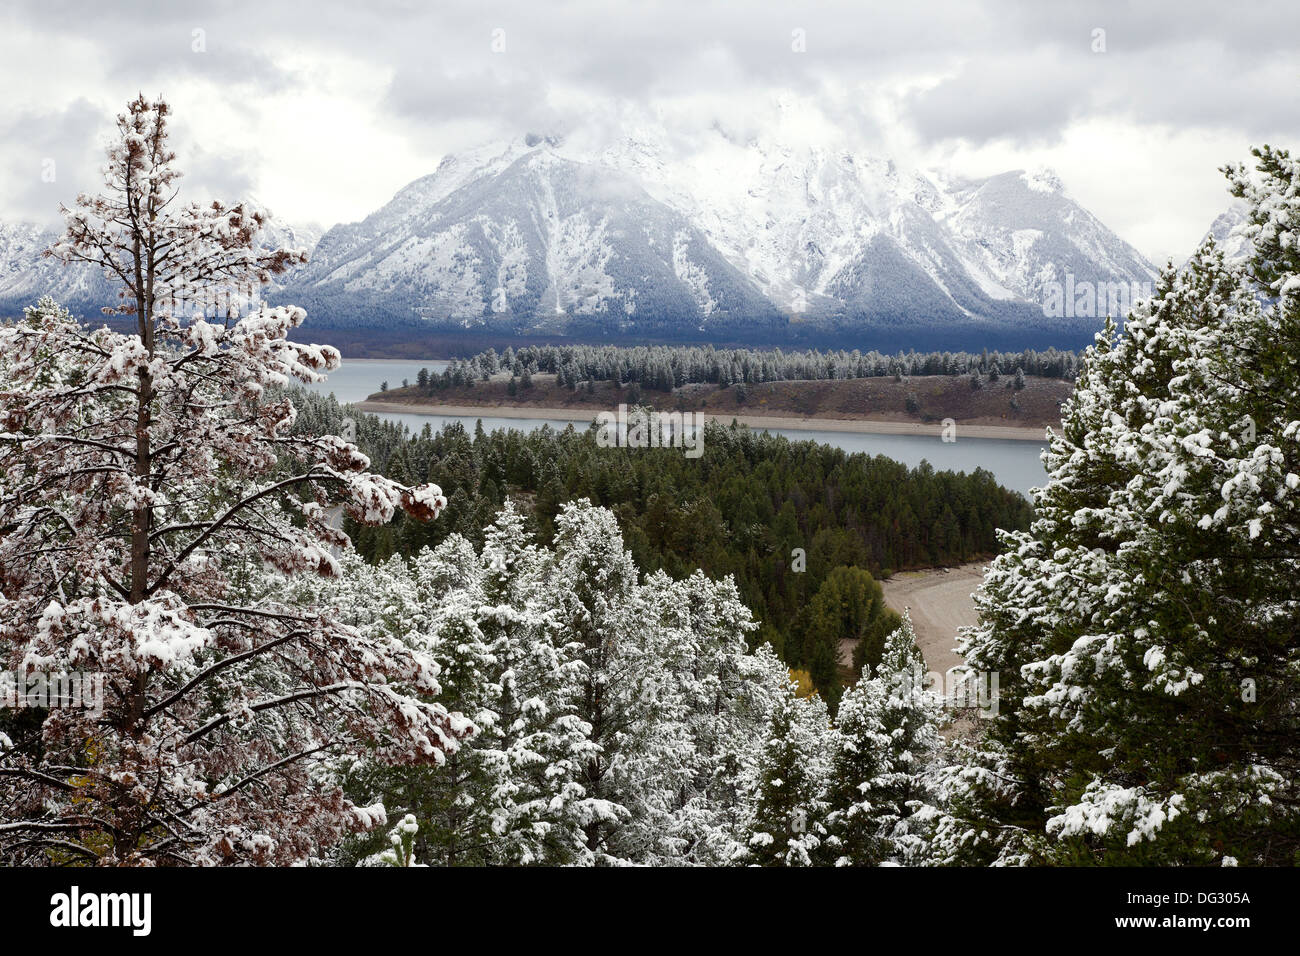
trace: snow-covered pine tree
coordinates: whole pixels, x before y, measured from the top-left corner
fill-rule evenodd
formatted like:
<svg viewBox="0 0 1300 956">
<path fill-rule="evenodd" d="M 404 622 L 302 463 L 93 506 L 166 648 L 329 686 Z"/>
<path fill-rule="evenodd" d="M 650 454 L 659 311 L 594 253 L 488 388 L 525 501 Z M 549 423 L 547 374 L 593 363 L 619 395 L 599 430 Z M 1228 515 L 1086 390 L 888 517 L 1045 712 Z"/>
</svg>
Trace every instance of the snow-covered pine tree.
<svg viewBox="0 0 1300 956">
<path fill-rule="evenodd" d="M 493 659 L 478 626 L 477 613 L 483 602 L 477 552 L 461 535 L 451 534 L 434 550 L 423 550 L 410 560 L 396 556 L 373 568 L 349 555 L 342 577 L 311 590 L 308 581 L 292 593 L 295 601 L 332 607 L 337 619 L 356 627 L 375 640 L 395 640 L 434 661 L 439 669 L 439 704 L 473 719 L 481 736 L 494 716 L 482 706 L 491 681 Z M 382 803 L 389 811 L 410 813 L 419 824 L 411 839 L 416 857 L 432 865 L 483 864 L 491 861 L 491 810 L 485 799 L 498 783 L 479 753 L 477 737 L 464 743 L 438 766 L 395 765 L 371 758 L 366 751 L 346 754 L 336 763 L 345 792 L 360 804 Z M 343 847 L 339 858 L 344 862 L 372 852 L 385 838 L 376 832 Z"/>
<path fill-rule="evenodd" d="M 833 736 L 828 710 L 817 693 L 803 699 L 795 696 L 793 684 L 788 683 L 775 704 L 764 735 L 756 770 L 756 783 L 748 829 L 748 863 L 760 865 L 813 866 L 826 837 L 827 792 Z"/>
<path fill-rule="evenodd" d="M 887 637 L 881 661 L 872 679 L 883 683 L 882 727 L 889 741 L 888 763 L 863 792 L 867 800 L 878 812 L 882 830 L 890 840 L 890 859 L 903 864 L 918 862 L 928 853 L 929 819 L 933 814 L 935 773 L 943 756 L 943 741 L 940 731 L 946 720 L 943 699 L 926 682 L 926 668 L 908 611 L 904 612 L 902 624 Z"/>
<path fill-rule="evenodd" d="M 703 836 L 688 858 L 691 862 L 741 864 L 748 860 L 754 804 L 759 792 L 760 764 L 769 724 L 776 706 L 789 693 L 789 670 L 769 644 L 763 644 L 754 651 L 733 659 L 739 685 L 731 697 L 729 711 L 719 716 L 718 739 L 702 756 L 699 763 L 711 778 L 704 787 L 708 797 L 708 823 Z"/>
<path fill-rule="evenodd" d="M 642 685 L 642 693 L 652 695 L 649 733 L 638 734 L 635 751 L 625 750 L 621 778 L 628 781 L 630 819 L 617 829 L 616 842 L 620 855 L 644 864 L 729 864 L 745 851 L 740 824 L 745 811 L 746 788 L 772 707 L 787 680 L 783 666 L 767 667 L 768 657 L 759 660 L 749 655 L 745 635 L 755 627 L 731 579 L 712 581 L 699 571 L 678 582 L 659 571 L 647 577 L 640 590 L 643 629 L 632 636 L 653 652 L 641 656 L 655 677 Z"/>
<path fill-rule="evenodd" d="M 622 858 L 613 834 L 629 816 L 633 791 L 641 779 L 636 772 L 645 736 L 654 732 L 653 724 L 666 701 L 661 697 L 661 675 L 656 663 L 656 648 L 648 645 L 645 618 L 639 602 L 637 569 L 625 547 L 614 515 L 583 500 L 563 504 L 556 520 L 551 610 L 585 668 L 574 702 L 578 716 L 590 729 L 590 738 L 595 747 L 578 778 L 587 796 L 588 819 L 584 823 L 587 849 L 595 862 L 614 862 Z"/>
<path fill-rule="evenodd" d="M 178 315 L 179 303 L 215 307 L 232 292 L 247 292 L 306 256 L 257 246 L 265 215 L 244 204 L 179 205 L 166 129 L 168 106 L 140 98 L 118 120 L 118 140 L 110 147 L 103 195 L 80 197 L 54 254 L 67 261 L 91 263 L 122 284 L 123 299 L 116 312 L 135 324 L 133 333 L 85 329 L 47 299 L 0 333 L 5 386 L 0 434 L 0 665 L 27 672 L 103 674 L 103 710 L 56 708 L 5 734 L 0 759 L 0 856 L 6 863 L 295 863 L 311 859 L 359 826 L 383 823 L 382 814 L 358 809 L 317 774 L 319 761 L 340 749 L 370 747 L 386 761 L 438 763 L 473 729 L 469 721 L 429 701 L 439 693 L 435 661 L 394 640 L 372 639 L 310 606 L 295 606 L 280 598 L 288 575 L 338 573 L 332 550 L 349 542 L 330 522 L 336 504 L 360 523 L 386 523 L 400 507 L 421 520 L 435 517 L 445 504 L 437 486 L 406 487 L 368 472 L 368 459 L 336 436 L 290 434 L 295 408 L 277 389 L 291 380 L 316 381 L 340 363 L 336 350 L 286 340 L 305 313 L 289 306 L 216 322 Z"/>
<path fill-rule="evenodd" d="M 353 800 L 409 810 L 421 824 L 413 850 L 418 859 L 435 864 L 623 863 L 658 864 L 730 863 L 743 853 L 758 753 L 771 712 L 787 681 L 784 667 L 768 648 L 750 656 L 744 636 L 753 626 L 732 581 L 711 581 L 699 572 L 680 582 L 658 572 L 637 583 L 634 566 L 593 603 L 595 568 L 626 566 L 613 514 L 578 501 L 560 517 L 565 538 L 554 552 L 532 544 L 521 515 L 509 503 L 489 529 L 481 554 L 455 534 L 435 549 L 369 569 L 350 561 L 341 583 L 323 585 L 317 601 L 338 607 L 341 619 L 399 639 L 439 663 L 443 704 L 471 715 L 479 731 L 439 768 L 391 768 L 355 754 L 339 764 Z M 594 655 L 591 642 L 577 639 L 598 620 L 608 643 Z M 581 715 L 599 695 L 605 735 Z M 370 837 L 342 857 L 373 855 L 382 838 Z M 597 797 L 587 790 L 594 764 L 602 791 Z M 593 821 L 602 827 L 596 847 L 587 842 Z"/>
<path fill-rule="evenodd" d="M 843 694 L 836 716 L 836 732 L 833 740 L 827 799 L 827 839 L 820 856 L 826 862 L 841 866 L 877 864 L 889 856 L 888 841 L 882 834 L 878 818 L 881 811 L 867 794 L 886 769 L 890 741 L 882 722 L 885 691 L 880 681 L 872 680 L 865 674 Z"/>
<path fill-rule="evenodd" d="M 951 859 L 1010 862 L 1097 862 L 1141 864 L 1284 864 L 1300 860 L 1300 510 L 1300 389 L 1299 164 L 1282 150 L 1263 148 L 1254 171 L 1230 167 L 1233 190 L 1248 202 L 1254 250 L 1246 264 L 1229 264 L 1210 241 L 1181 273 L 1167 268 L 1152 300 L 1136 305 L 1119 336 L 1111 326 L 1087 354 L 1084 372 L 1048 454 L 1050 480 L 1039 496 L 1031 531 L 1010 536 L 1006 553 L 992 564 L 980 602 L 981 625 L 966 638 L 966 660 L 977 668 L 1001 671 L 1004 694 L 988 747 L 980 758 L 950 772 L 954 800 L 939 831 Z"/>
<path fill-rule="evenodd" d="M 887 636 L 881 660 L 872 675 L 867 673 L 843 696 L 838 714 L 830 774 L 827 853 L 836 865 L 875 865 L 886 861 L 909 862 L 919 857 L 924 840 L 916 813 L 933 799 L 929 777 L 941 747 L 942 701 L 925 685 L 926 671 L 908 611 L 904 612 L 902 624 Z"/>
<path fill-rule="evenodd" d="M 338 763 L 347 792 L 359 803 L 377 802 L 410 811 L 421 824 L 414 848 L 419 859 L 434 865 L 560 864 L 586 861 L 588 855 L 580 823 L 586 819 L 585 792 L 578 780 L 595 748 L 586 725 L 575 716 L 573 702 L 584 668 L 578 654 L 545 609 L 553 588 L 550 554 L 532 544 L 518 512 L 509 503 L 488 530 L 481 553 L 457 533 L 408 559 L 397 556 L 373 569 L 354 561 L 341 581 L 323 589 L 343 618 L 430 656 L 440 666 L 441 704 L 472 717 L 478 731 L 439 767 L 391 766 L 359 752 Z M 373 852 L 379 840 L 372 836 L 348 848 L 343 861 Z"/>
<path fill-rule="evenodd" d="M 487 533 L 480 560 L 484 599 L 476 614 L 492 658 L 492 678 L 484 708 L 491 716 L 480 746 L 496 786 L 485 802 L 492 809 L 495 862 L 555 864 L 591 862 L 583 826 L 604 813 L 580 781 L 589 763 L 599 756 L 588 725 L 580 716 L 574 700 L 587 672 L 578 646 L 550 610 L 557 571 L 552 556 L 532 543 L 521 516 L 509 502 Z"/>
<path fill-rule="evenodd" d="M 419 830 L 418 822 L 413 814 L 406 814 L 387 834 L 386 839 L 389 844 L 388 848 L 362 861 L 362 865 L 367 866 L 406 868 L 421 867 L 427 865 L 418 862 L 415 847 L 415 837 Z"/>
</svg>

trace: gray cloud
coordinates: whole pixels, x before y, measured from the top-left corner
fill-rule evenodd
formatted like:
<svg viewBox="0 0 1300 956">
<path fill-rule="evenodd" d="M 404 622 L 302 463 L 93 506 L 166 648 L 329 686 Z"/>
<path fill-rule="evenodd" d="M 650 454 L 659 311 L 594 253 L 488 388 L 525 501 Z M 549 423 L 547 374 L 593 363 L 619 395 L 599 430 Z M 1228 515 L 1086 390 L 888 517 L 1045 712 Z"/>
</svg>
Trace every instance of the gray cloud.
<svg viewBox="0 0 1300 956">
<path fill-rule="evenodd" d="M 444 123 L 454 119 L 490 119 L 494 123 L 517 130 L 549 126 L 558 120 L 546 99 L 546 88 L 542 77 L 531 74 L 504 76 L 485 70 L 451 76 L 434 64 L 399 65 L 384 103 L 396 116 L 425 124 Z"/>
<path fill-rule="evenodd" d="M 87 100 L 78 100 L 63 108 L 40 113 L 26 112 L 0 123 L 0 141 L 7 145 L 0 155 L 0 162 L 6 195 L 6 215 L 11 218 L 28 220 L 50 225 L 60 220 L 58 210 L 61 202 L 70 203 L 78 192 L 96 189 L 101 182 L 102 146 L 109 132 L 112 119 Z"/>
<path fill-rule="evenodd" d="M 1300 102 L 1300 64 L 1293 38 L 1300 34 L 1300 6 L 1286 2 L 1242 6 L 1199 3 L 1180 5 L 1176 12 L 1158 4 L 1097 3 L 1064 9 L 1042 4 L 1020 5 L 1002 45 L 984 45 L 963 57 L 957 72 L 933 88 L 907 96 L 904 113 L 926 140 L 963 139 L 977 143 L 1002 138 L 1026 142 L 1057 140 L 1068 123 L 1095 117 L 1125 116 L 1144 124 L 1239 129 L 1251 137 L 1296 131 Z M 1096 51 L 1097 30 L 1105 49 Z"/>
<path fill-rule="evenodd" d="M 359 165 L 390 194 L 415 175 L 432 170 L 442 152 L 529 130 L 614 136 L 626 112 L 673 105 L 684 150 L 692 133 L 719 124 L 744 133 L 761 120 L 761 105 L 779 90 L 808 98 L 851 139 L 902 144 L 922 157 L 965 150 L 1051 151 L 1082 123 L 1116 120 L 1142 130 L 1172 130 L 1164 142 L 1189 132 L 1240 151 L 1252 140 L 1300 140 L 1300 6 L 1289 0 L 1232 5 L 1199 0 L 1136 4 L 1123 0 L 1058 5 L 1029 0 L 983 0 L 962 4 L 873 0 L 673 0 L 651 4 L 580 0 L 544 4 L 523 0 L 373 0 L 319 0 L 311 4 L 258 0 L 153 2 L 80 0 L 12 0 L 0 16 L 0 27 L 32 36 L 35 47 L 79 51 L 58 63 L 62 92 L 43 101 L 28 75 L 12 72 L 6 86 L 30 92 L 23 108 L 0 105 L 2 217 L 42 217 L 102 160 L 97 137 L 131 94 L 183 91 L 195 102 L 220 104 L 222 118 L 180 111 L 173 129 L 193 186 L 228 195 L 286 177 L 284 156 L 268 152 L 241 131 L 277 127 L 276 111 L 315 105 L 328 126 L 335 111 L 318 109 L 321 97 L 338 97 L 341 114 L 366 117 L 367 131 L 328 128 L 330 149 L 315 148 L 301 174 L 320 186 L 319 208 L 298 196 L 311 218 L 330 219 L 341 195 L 355 187 Z M 58 191 L 31 177 L 33 157 L 62 156 Z M 369 84 L 323 92 L 321 76 L 340 63 Z M 1091 52 L 1092 30 L 1106 30 L 1106 53 Z M 892 128 L 881 129 L 875 99 L 888 103 Z M 1099 158 L 1132 146 L 1118 141 L 1097 144 Z M 493 52 L 493 30 L 504 30 L 505 51 Z M 792 50 L 793 30 L 802 30 L 804 52 Z M 206 52 L 194 53 L 194 30 L 201 30 Z"/>
<path fill-rule="evenodd" d="M 594 95 L 636 100 L 692 89 L 776 87 L 815 91 L 827 75 L 861 84 L 903 71 L 952 74 L 938 86 L 905 99 L 904 113 L 925 139 L 1049 138 L 1065 123 L 1100 112 L 1126 109 L 1143 122 L 1216 125 L 1233 121 L 1259 131 L 1296 102 L 1294 37 L 1300 34 L 1300 6 L 1290 2 L 1139 4 L 1107 0 L 1065 7 L 1026 1 L 965 4 L 825 2 L 763 4 L 706 0 L 614 6 L 599 0 L 575 0 L 560 5 L 519 3 L 318 2 L 309 6 L 248 0 L 219 5 L 191 0 L 166 4 L 104 4 L 74 0 L 18 0 L 10 14 L 36 31 L 95 43 L 109 77 L 152 89 L 182 77 L 269 95 L 310 81 L 285 66 L 287 55 L 344 56 L 396 71 L 385 105 L 397 117 L 433 122 L 490 115 L 504 122 L 535 125 L 546 117 L 547 90 L 571 83 Z M 1092 30 L 1106 30 L 1107 53 L 1090 53 Z M 1290 84 L 1262 65 L 1279 60 L 1290 65 Z M 791 51 L 794 29 L 805 31 L 806 53 Z M 505 52 L 493 53 L 493 30 L 504 30 Z M 203 31 L 206 53 L 191 51 L 195 30 Z"/>
<path fill-rule="evenodd" d="M 194 200 L 217 198 L 227 201 L 236 201 L 250 196 L 254 191 L 257 177 L 255 171 L 256 157 L 246 152 L 231 151 L 213 152 L 195 142 L 186 152 L 184 164 L 186 187 L 191 183 L 198 184 L 200 196 L 187 189 L 185 199 Z"/>
<path fill-rule="evenodd" d="M 1096 94 L 1072 62 L 1063 63 L 1059 54 L 1045 49 L 1013 59 L 979 59 L 968 64 L 954 77 L 946 79 L 931 89 L 910 95 L 904 103 L 917 132 L 925 139 L 963 138 L 978 141 L 1007 137 L 1026 140 L 1057 140 L 1069 122 L 1086 113 Z"/>
</svg>

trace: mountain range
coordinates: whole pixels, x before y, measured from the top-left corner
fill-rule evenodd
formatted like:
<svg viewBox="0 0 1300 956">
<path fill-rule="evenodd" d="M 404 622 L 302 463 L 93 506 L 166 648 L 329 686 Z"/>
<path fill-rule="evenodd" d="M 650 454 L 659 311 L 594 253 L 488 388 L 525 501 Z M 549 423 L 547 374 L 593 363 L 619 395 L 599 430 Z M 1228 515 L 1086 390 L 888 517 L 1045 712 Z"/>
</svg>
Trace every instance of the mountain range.
<svg viewBox="0 0 1300 956">
<path fill-rule="evenodd" d="M 42 253 L 57 241 L 63 231 L 55 227 L 44 227 L 28 222 L 9 223 L 0 221 L 0 316 L 19 315 L 23 308 L 47 294 L 76 313 L 95 319 L 102 307 L 118 304 L 120 285 L 105 278 L 95 270 L 84 265 L 65 265 L 57 260 L 42 257 Z M 291 225 L 273 220 L 262 234 L 262 242 L 268 247 L 314 249 L 323 231 L 316 225 Z"/>
<path fill-rule="evenodd" d="M 1150 286 L 1156 271 L 1146 259 L 1076 201 L 1050 171 L 1011 171 L 980 179 L 958 178 L 937 170 L 906 171 L 885 157 L 736 135 L 716 126 L 684 154 L 665 129 L 649 124 L 594 148 L 535 133 L 444 158 L 434 172 L 409 184 L 362 222 L 337 225 L 325 231 L 281 226 L 275 240 L 313 247 L 311 262 L 288 276 L 270 298 L 304 304 L 318 327 L 360 325 L 415 335 L 433 329 L 502 334 L 759 342 L 766 344 L 833 339 L 888 346 L 947 347 L 1087 344 L 1105 311 L 1081 309 L 1053 315 L 1043 307 L 1055 291 L 1085 283 Z M 0 224 L 0 304 L 7 312 L 47 291 L 71 306 L 88 308 L 113 299 L 102 280 L 36 257 L 55 235 L 29 226 Z"/>
</svg>

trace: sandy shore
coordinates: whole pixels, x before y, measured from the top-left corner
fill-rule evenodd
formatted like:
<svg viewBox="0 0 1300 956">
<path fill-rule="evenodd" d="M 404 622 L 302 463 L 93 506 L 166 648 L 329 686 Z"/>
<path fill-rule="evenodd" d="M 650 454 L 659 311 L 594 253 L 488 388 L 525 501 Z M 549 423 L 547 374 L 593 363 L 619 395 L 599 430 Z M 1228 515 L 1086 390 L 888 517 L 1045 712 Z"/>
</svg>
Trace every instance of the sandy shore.
<svg viewBox="0 0 1300 956">
<path fill-rule="evenodd" d="M 929 670 L 943 672 L 960 663 L 961 659 L 954 648 L 958 628 L 976 624 L 977 620 L 972 594 L 981 584 L 986 562 L 976 562 L 954 568 L 899 572 L 881 582 L 886 602 L 892 609 L 901 614 L 906 609 L 910 609 L 917 642 Z M 845 666 L 851 666 L 855 641 L 843 640 L 840 647 L 840 661 Z"/>
<path fill-rule="evenodd" d="M 734 420 L 753 428 L 761 428 L 871 434 L 910 435 L 939 438 L 943 426 L 937 422 L 926 423 L 879 420 L 808 418 L 759 415 L 715 415 L 704 413 L 706 419 L 727 424 Z M 587 423 L 592 422 L 600 409 L 544 408 L 528 406 L 476 406 L 412 404 L 366 400 L 355 404 L 360 410 L 377 413 L 399 413 L 421 415 L 563 420 Z M 967 424 L 957 422 L 956 437 L 1021 440 L 1045 443 L 1046 427 L 1037 427 Z"/>
<path fill-rule="evenodd" d="M 977 618 L 972 594 L 980 587 L 986 562 L 977 562 L 955 568 L 897 573 L 881 583 L 885 598 L 890 607 L 900 613 L 906 608 L 910 610 L 917 641 L 929 669 L 943 673 L 962 661 L 954 648 L 958 627 L 977 624 Z"/>
<path fill-rule="evenodd" d="M 466 417 L 564 420 L 587 423 L 593 421 L 598 410 L 501 406 L 469 406 L 413 404 L 367 400 L 353 404 L 361 410 L 376 413 L 396 413 L 437 416 L 461 416 Z"/>
</svg>

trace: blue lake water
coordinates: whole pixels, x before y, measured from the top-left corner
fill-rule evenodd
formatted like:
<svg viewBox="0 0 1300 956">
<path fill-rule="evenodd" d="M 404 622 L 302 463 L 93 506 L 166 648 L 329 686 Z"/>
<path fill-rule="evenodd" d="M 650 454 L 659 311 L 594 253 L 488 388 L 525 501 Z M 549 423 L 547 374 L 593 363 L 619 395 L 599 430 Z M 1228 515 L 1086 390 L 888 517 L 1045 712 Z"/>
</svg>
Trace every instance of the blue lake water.
<svg viewBox="0 0 1300 956">
<path fill-rule="evenodd" d="M 1006 487 L 1024 493 L 1045 482 L 1046 474 L 1040 458 L 1045 442 L 983 438 L 962 438 L 946 444 L 937 436 L 867 434 L 797 429 L 766 429 L 793 440 L 812 440 L 832 445 L 850 452 L 885 455 L 913 468 L 926 460 L 937 470 L 970 471 L 985 467 Z M 421 367 L 439 373 L 449 364 L 440 360 L 367 360 L 345 359 L 341 369 L 330 375 L 329 382 L 310 386 L 315 391 L 334 394 L 341 403 L 357 402 L 378 391 L 382 382 L 398 388 L 404 379 L 414 383 Z M 546 425 L 559 430 L 571 424 L 580 429 L 586 424 L 565 419 L 524 419 L 483 416 L 457 416 L 402 413 L 382 413 L 381 418 L 406 425 L 413 431 L 420 431 L 427 423 L 435 432 L 454 420 L 472 432 L 480 418 L 488 431 L 504 428 L 531 431 Z"/>
<path fill-rule="evenodd" d="M 400 387 L 404 379 L 414 384 L 421 368 L 427 368 L 432 373 L 441 373 L 450 364 L 444 360 L 417 360 L 344 359 L 340 369 L 330 374 L 327 382 L 306 386 L 312 390 L 327 394 L 333 393 L 340 403 L 350 403 L 362 401 L 371 394 L 380 390 L 381 384 L 386 382 L 393 388 Z"/>
</svg>

